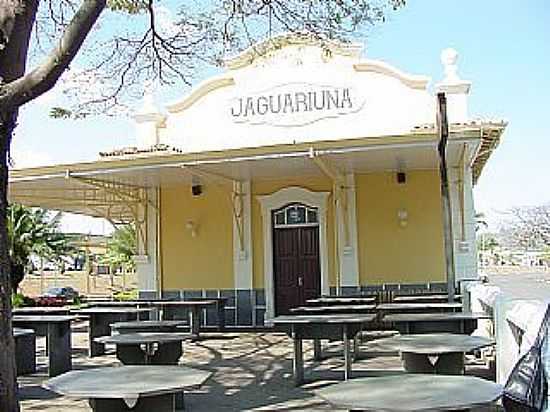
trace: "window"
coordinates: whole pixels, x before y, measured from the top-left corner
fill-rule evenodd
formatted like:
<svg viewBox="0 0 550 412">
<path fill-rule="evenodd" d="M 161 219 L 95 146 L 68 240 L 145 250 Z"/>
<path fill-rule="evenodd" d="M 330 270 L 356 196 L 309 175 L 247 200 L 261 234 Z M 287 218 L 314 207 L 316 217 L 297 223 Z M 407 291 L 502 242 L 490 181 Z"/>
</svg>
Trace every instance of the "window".
<svg viewBox="0 0 550 412">
<path fill-rule="evenodd" d="M 311 226 L 318 225 L 318 213 L 317 208 L 312 208 L 299 204 L 291 204 L 273 213 L 274 219 L 273 218 L 275 228 L 301 226 Z"/>
</svg>

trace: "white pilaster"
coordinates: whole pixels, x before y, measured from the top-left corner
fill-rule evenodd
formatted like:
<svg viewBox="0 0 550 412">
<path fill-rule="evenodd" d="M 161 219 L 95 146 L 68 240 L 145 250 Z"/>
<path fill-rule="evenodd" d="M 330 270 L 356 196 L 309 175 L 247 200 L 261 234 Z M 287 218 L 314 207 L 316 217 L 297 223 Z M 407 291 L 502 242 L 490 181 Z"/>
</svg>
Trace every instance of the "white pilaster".
<svg viewBox="0 0 550 412">
<path fill-rule="evenodd" d="M 354 174 L 349 174 L 345 176 L 345 183 L 346 187 L 343 192 L 343 196 L 347 196 L 346 203 L 346 208 L 343 208 L 342 202 L 337 202 L 335 217 L 338 230 L 339 245 L 338 246 L 341 286 L 359 286 L 359 270 L 357 248 L 357 232 L 356 209 L 356 198 Z M 346 225 L 348 232 L 346 234 Z"/>
<path fill-rule="evenodd" d="M 146 208 L 145 224 L 147 245 L 144 247 L 139 243 L 143 241 L 141 236 L 137 235 L 138 247 L 138 251 L 143 251 L 135 257 L 138 286 L 139 291 L 158 292 L 159 284 L 158 278 L 157 251 L 157 245 L 158 221 L 157 217 L 158 205 L 158 200 L 157 189 L 147 189 L 147 196 L 149 203 Z"/>
<path fill-rule="evenodd" d="M 249 181 L 243 183 L 235 182 L 233 190 L 241 195 L 242 203 L 242 210 L 236 209 L 236 213 L 242 213 L 242 217 L 241 222 L 242 226 L 240 229 L 236 216 L 233 217 L 233 250 L 234 284 L 236 289 L 253 289 L 253 256 L 251 222 L 251 186 Z M 242 234 L 240 235 L 238 230 L 242 230 Z M 239 237 L 242 236 L 242 245 Z"/>
<path fill-rule="evenodd" d="M 449 169 L 449 188 L 451 199 L 452 222 L 453 238 L 453 245 L 455 269 L 455 278 L 456 282 L 463 280 L 477 280 L 478 277 L 477 272 L 475 232 L 475 220 L 473 206 L 473 200 L 471 176 L 471 172 L 468 167 L 463 165 Z"/>
</svg>

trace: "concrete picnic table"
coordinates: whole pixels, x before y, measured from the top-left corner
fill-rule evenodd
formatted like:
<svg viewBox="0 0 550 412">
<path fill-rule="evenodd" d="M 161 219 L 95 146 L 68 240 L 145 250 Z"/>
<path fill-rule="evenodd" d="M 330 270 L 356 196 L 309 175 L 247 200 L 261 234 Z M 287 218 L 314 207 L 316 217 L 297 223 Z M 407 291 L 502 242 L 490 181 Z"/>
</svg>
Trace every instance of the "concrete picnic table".
<svg viewBox="0 0 550 412">
<path fill-rule="evenodd" d="M 152 306 L 152 302 L 147 300 L 139 301 L 141 300 L 136 301 L 132 300 L 133 301 L 108 301 L 94 302 L 86 303 L 85 306 L 87 308 L 113 308 L 117 307 L 128 308 L 148 308 Z"/>
<path fill-rule="evenodd" d="M 394 303 L 448 303 L 448 295 L 444 294 L 418 294 L 416 295 L 399 295 L 394 297 L 393 300 Z M 460 302 L 462 295 L 454 295 L 454 302 Z"/>
<path fill-rule="evenodd" d="M 368 304 L 343 304 L 339 305 L 315 306 L 302 306 L 289 309 L 292 315 L 303 315 L 316 314 L 320 315 L 341 314 L 348 314 L 371 313 L 376 309 L 376 305 Z"/>
<path fill-rule="evenodd" d="M 144 317 L 149 318 L 150 309 L 125 307 L 91 307 L 73 311 L 73 313 L 80 315 L 85 315 L 89 317 L 89 356 L 92 357 L 103 355 L 105 352 L 105 345 L 94 341 L 94 338 L 111 334 L 110 324 L 123 321 L 135 320 Z"/>
<path fill-rule="evenodd" d="M 385 315 L 382 319 L 385 322 L 390 322 L 394 324 L 396 329 L 403 334 L 436 333 L 444 332 L 451 333 L 460 333 L 470 335 L 477 327 L 478 319 L 492 319 L 489 314 L 478 312 L 446 312 L 444 313 L 398 313 Z"/>
<path fill-rule="evenodd" d="M 49 363 L 49 376 L 56 376 L 72 369 L 71 325 L 71 321 L 78 319 L 76 316 L 56 315 L 47 315 L 43 316 L 37 315 L 17 315 L 12 318 L 13 325 L 18 327 L 32 329 L 37 336 L 45 336 Z"/>
<path fill-rule="evenodd" d="M 457 376 L 414 374 L 396 374 L 396 375 L 355 379 L 333 385 L 314 391 L 319 396 L 335 407 L 349 410 L 388 411 L 402 412 L 409 411 L 428 411 L 469 410 L 470 408 L 489 405 L 498 400 L 502 394 L 502 386 L 487 380 L 471 376 Z"/>
<path fill-rule="evenodd" d="M 495 341 L 486 337 L 444 333 L 442 334 L 399 335 L 374 341 L 368 347 L 392 351 L 400 351 L 405 370 L 412 373 L 431 373 L 453 375 L 460 375 L 464 373 L 464 354 L 488 346 L 494 345 Z"/>
<path fill-rule="evenodd" d="M 173 365 L 177 364 L 183 353 L 182 344 L 183 340 L 188 339 L 190 334 L 184 333 L 127 333 L 100 337 L 93 339 L 97 342 L 104 344 L 116 344 L 116 357 L 124 364 L 133 365 L 156 364 Z"/>
<path fill-rule="evenodd" d="M 17 375 L 22 375 L 31 374 L 36 372 L 36 336 L 34 330 L 30 329 L 13 328 L 13 334 L 15 342 L 15 351 Z"/>
<path fill-rule="evenodd" d="M 128 365 L 119 367 L 106 367 L 70 372 L 47 381 L 43 386 L 54 392 L 73 397 L 89 399 L 89 404 L 94 412 L 111 412 L 120 411 L 143 412 L 175 412 L 175 396 L 183 390 L 191 388 L 198 388 L 210 377 L 211 373 L 197 369 L 181 366 Z"/>
<path fill-rule="evenodd" d="M 446 312 L 458 312 L 462 310 L 462 303 L 446 303 L 386 303 L 377 305 L 376 309 L 383 314 L 392 313 L 423 313 Z"/>
<path fill-rule="evenodd" d="M 178 320 L 178 316 L 182 316 L 182 312 L 177 309 L 188 309 L 189 313 L 190 332 L 194 340 L 199 339 L 200 335 L 200 329 L 202 314 L 202 310 L 207 307 L 213 305 L 217 305 L 217 300 L 204 299 L 202 300 L 174 301 L 153 301 L 152 304 L 162 309 L 162 320 Z M 180 321 L 183 318 L 179 317 Z"/>
<path fill-rule="evenodd" d="M 110 325 L 112 331 L 122 334 L 130 333 L 163 332 L 181 332 L 183 328 L 189 326 L 187 321 L 183 320 L 143 320 L 141 321 L 136 321 L 116 322 Z"/>
<path fill-rule="evenodd" d="M 110 336 L 95 338 L 96 342 L 116 345 L 116 357 L 125 365 L 177 365 L 183 353 L 182 344 L 184 340 L 189 338 L 189 334 L 177 333 L 127 333 Z M 183 409 L 184 403 L 183 392 L 180 392 L 175 399 L 177 409 Z"/>
<path fill-rule="evenodd" d="M 316 350 L 320 350 L 319 339 L 342 340 L 344 345 L 344 360 L 345 364 L 344 373 L 344 379 L 348 380 L 351 376 L 351 368 L 350 339 L 354 339 L 357 334 L 365 326 L 376 319 L 376 314 L 334 314 L 332 315 L 287 315 L 275 317 L 267 322 L 276 326 L 283 327 L 294 342 L 294 354 L 293 367 L 295 382 L 297 386 L 303 383 L 304 377 L 302 340 L 307 339 L 313 339 L 317 346 Z"/>
<path fill-rule="evenodd" d="M 353 297 L 351 296 L 322 296 L 322 297 L 311 299 L 306 300 L 306 304 L 311 305 L 317 306 L 340 305 L 352 305 L 371 304 L 375 304 L 376 298 L 372 296 Z"/>
<path fill-rule="evenodd" d="M 70 315 L 70 308 L 65 306 L 58 307 L 52 306 L 30 306 L 28 307 L 24 307 L 14 308 L 12 311 L 13 315 Z"/>
<path fill-rule="evenodd" d="M 185 300 L 188 301 L 192 301 L 211 300 L 215 301 L 217 322 L 217 326 L 219 331 L 223 331 L 225 328 L 225 308 L 228 298 L 220 296 L 218 297 L 186 297 Z"/>
</svg>

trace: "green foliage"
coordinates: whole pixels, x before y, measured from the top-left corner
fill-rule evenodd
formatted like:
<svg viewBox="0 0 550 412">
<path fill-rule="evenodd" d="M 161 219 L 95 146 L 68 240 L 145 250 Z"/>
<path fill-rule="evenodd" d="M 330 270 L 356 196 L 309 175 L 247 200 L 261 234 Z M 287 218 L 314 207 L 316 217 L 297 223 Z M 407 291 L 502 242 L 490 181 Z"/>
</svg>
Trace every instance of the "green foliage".
<svg viewBox="0 0 550 412">
<path fill-rule="evenodd" d="M 138 298 L 138 291 L 136 290 L 133 290 L 129 291 L 121 291 L 114 294 L 113 297 L 115 301 L 130 301 L 137 300 Z"/>
<path fill-rule="evenodd" d="M 30 258 L 33 254 L 39 257 L 60 262 L 61 256 L 65 255 L 71 251 L 65 235 L 59 231 L 59 223 L 62 213 L 58 213 L 52 216 L 50 212 L 44 209 L 34 208 L 30 208 L 17 204 L 12 204 L 8 206 L 7 217 L 7 227 L 9 247 L 9 255 L 13 274 L 16 267 L 26 267 L 30 262 Z M 17 276 L 13 276 L 12 285 L 16 288 L 18 284 L 22 279 L 22 275 Z"/>
<path fill-rule="evenodd" d="M 147 1 L 137 0 L 107 0 L 107 7 L 114 11 L 120 11 L 125 12 L 131 14 L 137 14 L 143 11 L 147 10 L 148 5 Z"/>
<path fill-rule="evenodd" d="M 11 297 L 12 305 L 13 308 L 21 307 L 26 306 L 33 306 L 35 305 L 35 301 L 31 298 L 24 295 L 20 293 L 13 293 Z"/>
<path fill-rule="evenodd" d="M 500 245 L 496 238 L 492 235 L 479 235 L 477 241 L 478 250 L 485 251 L 492 251 L 496 248 L 500 246 Z"/>
<path fill-rule="evenodd" d="M 128 224 L 117 228 L 114 233 L 111 240 L 107 243 L 107 252 L 102 258 L 102 263 L 110 265 L 113 268 L 121 267 L 123 266 L 127 269 L 132 269 L 136 266 L 132 258 L 137 252 L 137 244 L 136 233 L 134 225 Z"/>
<path fill-rule="evenodd" d="M 87 118 L 90 113 L 83 111 L 72 111 L 68 109 L 61 107 L 52 107 L 50 110 L 49 115 L 51 118 L 68 120 L 66 119 L 75 119 L 75 120 Z"/>
<path fill-rule="evenodd" d="M 52 107 L 50 110 L 49 115 L 50 117 L 58 119 L 70 119 L 72 116 L 72 111 L 70 110 L 65 109 L 61 107 Z"/>
</svg>

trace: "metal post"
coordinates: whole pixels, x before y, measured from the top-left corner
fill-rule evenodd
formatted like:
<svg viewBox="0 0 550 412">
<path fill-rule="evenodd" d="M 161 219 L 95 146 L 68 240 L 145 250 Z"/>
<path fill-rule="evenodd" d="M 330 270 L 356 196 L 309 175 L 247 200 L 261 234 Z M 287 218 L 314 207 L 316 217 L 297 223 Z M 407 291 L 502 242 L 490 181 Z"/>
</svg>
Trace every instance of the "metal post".
<svg viewBox="0 0 550 412">
<path fill-rule="evenodd" d="M 437 125 L 439 137 L 438 149 L 439 157 L 439 164 L 441 191 L 441 195 L 445 253 L 447 287 L 448 299 L 449 303 L 453 303 L 455 296 L 455 273 L 454 256 L 451 207 L 447 169 L 446 154 L 446 149 L 449 131 L 448 125 L 446 97 L 444 93 L 437 93 L 438 104 L 437 119 Z"/>
</svg>

